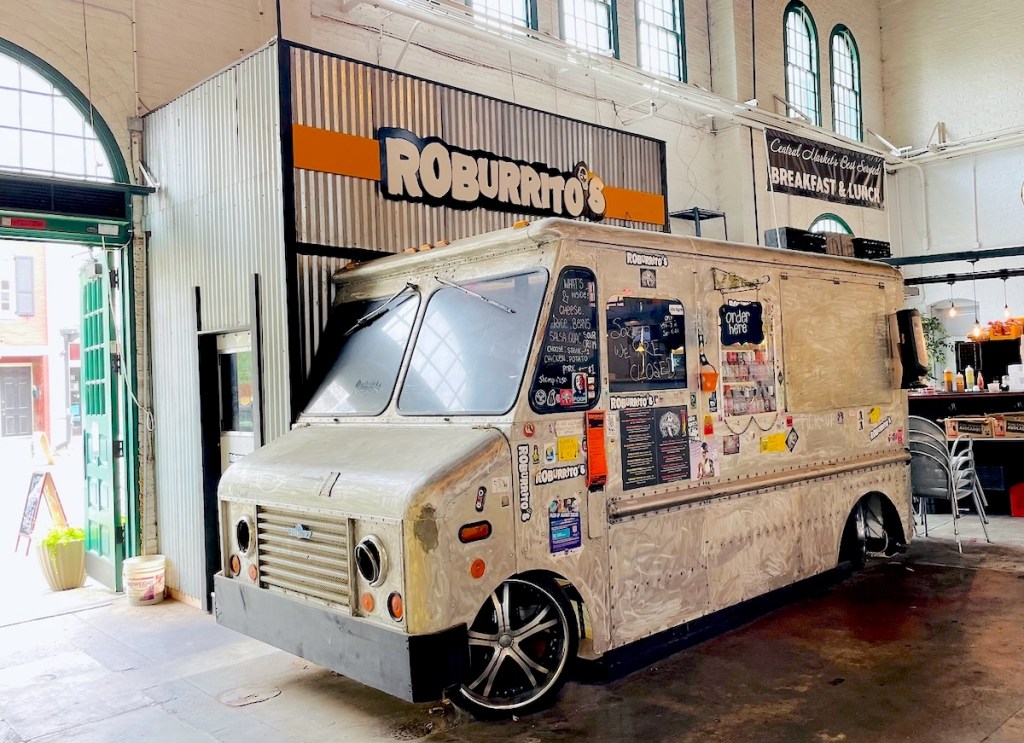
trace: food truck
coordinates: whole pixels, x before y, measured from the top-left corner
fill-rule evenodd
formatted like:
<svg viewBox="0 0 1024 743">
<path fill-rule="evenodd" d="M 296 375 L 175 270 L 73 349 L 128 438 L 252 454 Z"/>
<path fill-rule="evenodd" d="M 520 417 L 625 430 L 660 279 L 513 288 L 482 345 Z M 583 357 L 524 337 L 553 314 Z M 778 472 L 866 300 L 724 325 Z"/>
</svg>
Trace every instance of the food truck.
<svg viewBox="0 0 1024 743">
<path fill-rule="evenodd" d="M 292 430 L 227 469 L 219 488 L 223 568 L 214 581 L 218 622 L 408 701 L 449 697 L 479 714 L 523 713 L 554 698 L 576 658 L 593 659 L 748 600 L 875 553 L 893 553 L 912 538 L 905 401 L 894 318 L 904 299 L 901 274 L 881 263 L 546 218 L 419 252 L 376 259 L 335 275 L 336 301 L 310 374 L 308 400 Z"/>
</svg>

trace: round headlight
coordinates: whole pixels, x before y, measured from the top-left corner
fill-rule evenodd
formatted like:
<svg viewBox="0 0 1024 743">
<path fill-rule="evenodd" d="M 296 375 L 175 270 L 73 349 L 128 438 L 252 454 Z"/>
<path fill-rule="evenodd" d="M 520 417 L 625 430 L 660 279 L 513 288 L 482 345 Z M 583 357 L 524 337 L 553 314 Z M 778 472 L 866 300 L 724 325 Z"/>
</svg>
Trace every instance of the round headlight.
<svg viewBox="0 0 1024 743">
<path fill-rule="evenodd" d="M 252 546 L 252 520 L 248 515 L 236 521 L 235 532 L 235 536 L 239 551 L 244 554 L 248 554 Z"/>
<path fill-rule="evenodd" d="M 361 577 L 372 587 L 376 587 L 382 584 L 387 574 L 387 556 L 382 544 L 376 536 L 370 535 L 360 540 L 355 547 L 354 552 L 356 567 Z"/>
</svg>

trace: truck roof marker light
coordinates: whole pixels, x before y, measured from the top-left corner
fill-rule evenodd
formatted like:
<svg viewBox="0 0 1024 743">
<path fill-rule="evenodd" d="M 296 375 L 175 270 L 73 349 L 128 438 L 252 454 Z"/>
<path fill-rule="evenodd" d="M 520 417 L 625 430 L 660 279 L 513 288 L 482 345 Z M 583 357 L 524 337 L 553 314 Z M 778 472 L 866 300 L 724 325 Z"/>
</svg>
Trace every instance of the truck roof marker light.
<svg viewBox="0 0 1024 743">
<path fill-rule="evenodd" d="M 402 596 L 397 592 L 392 592 L 388 598 L 388 610 L 392 619 L 400 622 L 404 615 L 404 608 Z"/>
<path fill-rule="evenodd" d="M 361 597 L 360 603 L 363 610 L 367 613 L 371 613 L 374 609 L 375 604 L 373 596 L 369 593 L 363 593 Z"/>
<path fill-rule="evenodd" d="M 528 226 L 531 223 L 527 220 L 517 220 L 513 225 L 513 229 L 520 229 Z"/>
<path fill-rule="evenodd" d="M 479 579 L 483 577 L 486 568 L 484 560 L 477 558 L 471 564 L 469 574 L 475 579 Z"/>
<path fill-rule="evenodd" d="M 487 521 L 480 521 L 461 526 L 458 533 L 460 542 L 465 544 L 486 539 L 491 535 L 492 531 L 491 524 Z"/>
<path fill-rule="evenodd" d="M 229 567 L 230 571 L 233 576 L 237 576 L 240 571 L 240 560 L 238 555 L 231 555 L 229 562 Z"/>
</svg>

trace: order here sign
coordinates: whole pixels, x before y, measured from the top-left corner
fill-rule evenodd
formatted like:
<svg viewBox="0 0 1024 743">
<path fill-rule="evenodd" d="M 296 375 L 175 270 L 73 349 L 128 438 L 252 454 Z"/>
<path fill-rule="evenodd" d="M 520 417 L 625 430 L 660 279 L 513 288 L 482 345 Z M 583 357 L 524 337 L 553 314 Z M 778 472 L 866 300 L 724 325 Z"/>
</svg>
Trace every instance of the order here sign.
<svg viewBox="0 0 1024 743">
<path fill-rule="evenodd" d="M 848 205 L 884 209 L 884 161 L 881 157 L 864 154 L 843 148 L 828 146 L 813 140 L 766 128 L 765 136 L 768 153 L 771 189 L 778 192 L 804 196 Z"/>
</svg>

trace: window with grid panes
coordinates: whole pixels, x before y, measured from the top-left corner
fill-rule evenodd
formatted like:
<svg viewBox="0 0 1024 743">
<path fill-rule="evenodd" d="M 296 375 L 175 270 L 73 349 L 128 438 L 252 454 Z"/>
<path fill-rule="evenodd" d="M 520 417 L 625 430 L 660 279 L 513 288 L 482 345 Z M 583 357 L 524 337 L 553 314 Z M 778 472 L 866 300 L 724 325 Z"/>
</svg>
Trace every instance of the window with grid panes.
<svg viewBox="0 0 1024 743">
<path fill-rule="evenodd" d="M 535 29 L 537 28 L 536 12 L 536 0 L 466 0 L 477 14 L 484 16 L 481 20 L 485 23 L 507 24 Z"/>
<path fill-rule="evenodd" d="M 863 141 L 859 55 L 851 32 L 843 26 L 837 26 L 832 35 L 831 42 L 833 129 L 837 133 L 852 139 Z"/>
<path fill-rule="evenodd" d="M 829 232 L 852 235 L 852 231 L 848 224 L 839 217 L 833 214 L 825 213 L 816 218 L 809 228 L 809 231 L 814 233 Z"/>
<path fill-rule="evenodd" d="M 637 0 L 637 27 L 641 68 L 654 74 L 678 80 L 685 80 L 682 7 L 680 0 Z"/>
<path fill-rule="evenodd" d="M 36 175 L 102 181 L 113 181 L 112 173 L 108 158 L 91 125 L 68 99 L 28 65 L 0 52 L 0 170 Z"/>
<path fill-rule="evenodd" d="M 614 0 L 562 0 L 562 35 L 564 40 L 572 45 L 588 51 L 604 54 L 617 54 L 614 33 Z"/>
<path fill-rule="evenodd" d="M 793 110 L 789 110 L 790 117 L 807 116 L 814 125 L 821 125 L 817 39 L 813 20 L 807 8 L 801 2 L 791 2 L 787 7 L 784 14 L 785 70 L 786 84 L 786 98 Z"/>
</svg>

